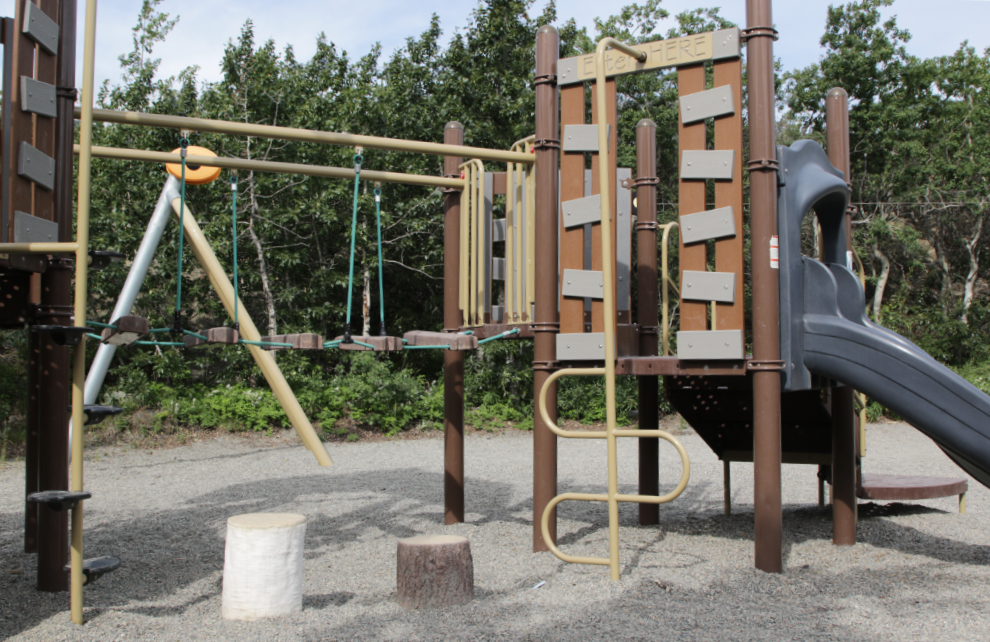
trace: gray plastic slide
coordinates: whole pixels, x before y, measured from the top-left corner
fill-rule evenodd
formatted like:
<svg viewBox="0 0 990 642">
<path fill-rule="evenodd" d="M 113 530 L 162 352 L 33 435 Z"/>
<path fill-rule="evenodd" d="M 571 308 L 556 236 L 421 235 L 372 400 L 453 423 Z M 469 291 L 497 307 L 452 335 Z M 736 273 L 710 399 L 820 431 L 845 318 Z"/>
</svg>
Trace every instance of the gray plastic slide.
<svg viewBox="0 0 990 642">
<path fill-rule="evenodd" d="M 942 365 L 905 338 L 868 320 L 865 315 L 863 290 L 858 278 L 844 266 L 824 264 L 804 258 L 805 309 L 803 317 L 804 363 L 811 372 L 843 383 L 863 392 L 894 411 L 933 440 L 964 470 L 986 486 L 990 487 L 990 398 L 957 374 Z"/>
</svg>

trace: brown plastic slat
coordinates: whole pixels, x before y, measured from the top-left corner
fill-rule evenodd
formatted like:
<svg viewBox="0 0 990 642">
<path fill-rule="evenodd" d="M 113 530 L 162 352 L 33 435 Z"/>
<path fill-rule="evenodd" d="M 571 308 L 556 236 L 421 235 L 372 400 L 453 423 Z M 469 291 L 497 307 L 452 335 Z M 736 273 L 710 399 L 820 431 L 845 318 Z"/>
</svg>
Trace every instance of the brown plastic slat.
<svg viewBox="0 0 990 642">
<path fill-rule="evenodd" d="M 706 210 L 706 181 L 685 181 L 679 179 L 679 215 L 686 215 Z M 680 330 L 701 331 L 709 329 L 707 321 L 707 304 L 702 302 L 681 301 Z M 678 68 L 678 87 L 679 97 L 705 91 L 705 66 L 702 64 Z M 679 142 L 678 159 L 684 150 L 704 150 L 706 146 L 706 125 L 704 121 L 688 125 L 680 124 L 679 118 Z M 706 244 L 684 245 L 679 234 L 680 274 L 688 270 L 706 271 Z"/>
<path fill-rule="evenodd" d="M 886 500 L 914 500 L 938 498 L 958 495 L 967 492 L 968 486 L 967 480 L 963 478 L 947 478 L 916 476 L 868 474 L 864 473 L 862 477 L 862 485 L 857 494 L 861 499 Z"/>
<path fill-rule="evenodd" d="M 733 207 L 736 236 L 715 241 L 716 271 L 735 273 L 738 293 L 733 303 L 717 303 L 716 308 L 716 324 L 718 330 L 745 330 L 745 307 L 742 293 L 744 281 L 743 186 L 742 168 L 743 140 L 741 59 L 732 59 L 714 62 L 714 83 L 716 87 L 727 85 L 731 86 L 735 103 L 734 114 L 716 118 L 714 122 L 714 149 L 735 151 L 735 157 L 732 181 L 715 181 L 715 208 Z"/>
<path fill-rule="evenodd" d="M 560 201 L 564 202 L 584 197 L 585 153 L 563 152 L 560 159 Z M 561 222 L 560 232 L 560 278 L 558 282 L 563 284 L 563 270 L 568 269 L 584 269 L 584 226 L 566 229 Z M 585 123 L 585 91 L 583 83 L 562 88 L 560 92 L 561 116 L 561 131 L 568 125 Z M 560 295 L 560 333 L 570 334 L 584 332 L 584 300 L 566 296 Z"/>
</svg>

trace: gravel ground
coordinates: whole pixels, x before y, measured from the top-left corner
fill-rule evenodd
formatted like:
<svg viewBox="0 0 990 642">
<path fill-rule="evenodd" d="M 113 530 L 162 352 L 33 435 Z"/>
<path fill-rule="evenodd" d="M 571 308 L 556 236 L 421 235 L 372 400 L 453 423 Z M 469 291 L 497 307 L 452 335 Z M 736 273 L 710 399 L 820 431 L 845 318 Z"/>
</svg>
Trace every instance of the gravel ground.
<svg viewBox="0 0 990 642">
<path fill-rule="evenodd" d="M 69 621 L 67 594 L 43 594 L 34 590 L 34 556 L 22 554 L 23 463 L 0 469 L 0 637 L 16 640 L 524 640 L 591 639 L 752 640 L 987 640 L 990 622 L 986 585 L 990 584 L 990 492 L 971 479 L 967 515 L 958 515 L 955 497 L 912 504 L 860 505 L 859 544 L 849 548 L 832 547 L 830 511 L 818 508 L 814 467 L 784 466 L 784 575 L 770 575 L 753 570 L 752 465 L 733 464 L 734 515 L 722 515 L 722 465 L 695 434 L 681 436 L 692 459 L 692 481 L 679 499 L 662 507 L 660 527 L 638 527 L 636 506 L 621 505 L 622 581 L 609 582 L 607 568 L 564 564 L 548 553 L 531 554 L 531 436 L 513 432 L 467 438 L 467 522 L 442 527 L 442 440 L 437 439 L 332 445 L 333 467 L 321 468 L 293 439 L 249 440 L 229 436 L 167 450 L 95 449 L 88 454 L 86 556 L 117 555 L 124 567 L 85 589 L 86 625 L 78 628 Z M 286 618 L 251 623 L 222 621 L 220 614 L 225 520 L 246 512 L 297 512 L 308 516 L 302 612 Z M 395 540 L 435 532 L 468 536 L 475 561 L 475 601 L 458 609 L 410 612 L 395 605 Z M 926 437 L 901 423 L 868 427 L 866 472 L 964 476 Z M 607 513 L 601 504 L 570 502 L 561 506 L 559 540 L 565 552 L 606 555 Z M 605 492 L 604 442 L 585 440 L 560 441 L 560 491 Z M 621 440 L 620 491 L 635 492 L 634 440 Z M 663 486 L 672 488 L 680 472 L 673 448 L 662 448 Z"/>
</svg>

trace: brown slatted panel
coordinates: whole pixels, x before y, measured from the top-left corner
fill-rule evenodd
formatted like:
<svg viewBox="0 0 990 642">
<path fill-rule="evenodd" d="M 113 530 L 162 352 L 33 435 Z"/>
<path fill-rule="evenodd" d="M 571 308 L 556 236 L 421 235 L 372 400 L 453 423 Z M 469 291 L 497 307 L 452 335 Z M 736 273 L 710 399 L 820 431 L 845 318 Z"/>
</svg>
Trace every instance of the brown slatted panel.
<svg viewBox="0 0 990 642">
<path fill-rule="evenodd" d="M 585 154 L 581 152 L 562 153 L 560 163 L 561 178 L 560 187 L 560 201 L 563 202 L 584 197 Z M 563 283 L 563 269 L 584 269 L 584 228 L 580 227 L 564 230 L 561 219 L 560 236 L 560 283 Z M 567 125 L 585 123 L 585 91 L 583 83 L 561 88 L 560 93 L 561 115 L 561 135 Z M 571 297 L 561 297 L 560 310 L 560 333 L 584 333 L 584 299 Z"/>
<path fill-rule="evenodd" d="M 612 214 L 611 229 L 613 267 L 616 253 L 616 197 L 615 180 L 617 165 L 617 122 L 616 83 L 614 79 L 608 79 L 606 83 L 606 99 L 607 107 L 606 122 L 611 125 L 611 134 L 609 139 L 610 183 L 612 190 L 610 197 L 610 209 Z M 597 225 L 592 225 L 592 253 L 591 270 L 602 271 L 603 267 L 601 252 L 601 228 Z M 592 332 L 604 332 L 604 302 L 596 299 L 592 301 Z M 592 154 L 592 196 L 600 193 L 598 154 Z M 597 89 L 593 84 L 592 89 L 592 123 L 597 125 L 598 119 L 596 93 Z"/>
<path fill-rule="evenodd" d="M 42 152 L 51 157 L 55 158 L 55 118 L 33 115 L 35 126 L 34 146 Z M 56 85 L 56 57 L 36 46 L 36 54 L 37 66 L 35 79 L 48 84 Z M 47 190 L 38 186 L 34 186 L 34 209 L 31 213 L 35 216 L 50 221 L 54 221 L 54 192 Z M 58 23 L 58 0 L 41 0 L 39 4 L 44 13 Z"/>
<path fill-rule="evenodd" d="M 13 76 L 9 83 L 11 117 L 10 140 L 5 140 L 4 161 L 9 165 L 9 182 L 6 186 L 7 210 L 7 226 L 3 233 L 5 241 L 13 242 L 14 212 L 18 210 L 30 213 L 32 209 L 32 182 L 17 175 L 17 166 L 20 143 L 25 142 L 33 144 L 33 128 L 32 115 L 21 110 L 20 83 L 20 76 L 34 77 L 34 57 L 35 45 L 22 31 L 24 8 L 24 2 L 17 2 L 15 19 Z"/>
<path fill-rule="evenodd" d="M 687 181 L 679 180 L 679 215 L 685 215 L 705 210 L 706 185 L 705 181 L 697 180 Z M 706 303 L 681 300 L 680 305 L 681 320 L 680 330 L 691 331 L 708 330 Z M 678 167 L 683 150 L 704 150 L 706 145 L 706 125 L 704 121 L 687 125 L 681 124 L 679 118 L 679 136 Z M 703 64 L 678 68 L 678 85 L 679 97 L 705 91 L 705 68 Z M 686 247 L 680 242 L 680 275 L 687 271 L 706 271 L 706 248 L 703 242 Z M 683 275 L 680 286 L 683 287 Z"/>
<path fill-rule="evenodd" d="M 714 124 L 714 145 L 717 150 L 735 150 L 735 164 L 732 181 L 715 181 L 715 208 L 734 207 L 736 237 L 716 241 L 716 272 L 734 272 L 737 276 L 737 295 L 734 303 L 718 303 L 716 311 L 717 330 L 744 329 L 745 310 L 742 284 L 744 283 L 744 263 L 742 149 L 743 141 L 741 59 L 734 59 L 714 62 L 714 86 L 731 85 L 735 104 L 735 114 L 716 118 Z"/>
</svg>

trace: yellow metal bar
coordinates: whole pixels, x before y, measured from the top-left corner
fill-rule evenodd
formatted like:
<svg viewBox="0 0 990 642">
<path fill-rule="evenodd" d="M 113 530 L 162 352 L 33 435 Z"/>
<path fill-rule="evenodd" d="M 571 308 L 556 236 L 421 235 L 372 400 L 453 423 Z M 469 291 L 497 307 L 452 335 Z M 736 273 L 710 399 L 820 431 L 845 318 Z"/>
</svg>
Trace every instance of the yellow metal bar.
<svg viewBox="0 0 990 642">
<path fill-rule="evenodd" d="M 371 136 L 340 133 L 227 121 L 100 109 L 93 112 L 95 119 L 100 122 L 157 127 L 245 136 L 318 143 L 348 147 L 360 147 L 429 154 L 433 155 L 467 157 L 497 162 L 513 161 L 528 164 L 535 163 L 535 158 L 530 155 L 501 150 Z M 76 110 L 77 118 L 80 112 Z"/>
<path fill-rule="evenodd" d="M 526 288 L 528 271 L 531 267 L 528 262 L 528 246 L 527 224 L 533 213 L 526 211 L 525 195 L 525 166 L 516 163 L 513 187 L 514 191 L 513 195 L 517 212 L 516 225 L 514 232 L 516 236 L 516 268 L 515 272 L 516 286 L 516 301 L 515 308 L 517 316 L 517 321 L 524 322 L 529 320 L 529 310 L 527 310 L 528 293 Z"/>
<path fill-rule="evenodd" d="M 670 352 L 669 337 L 670 333 L 669 322 L 669 292 L 672 287 L 679 297 L 679 290 L 673 282 L 669 275 L 668 256 L 669 235 L 672 229 L 678 227 L 678 222 L 671 222 L 663 225 L 661 269 L 662 269 L 661 287 L 662 299 L 662 338 L 663 356 L 669 356 Z"/>
<path fill-rule="evenodd" d="M 480 325 L 484 324 L 484 306 L 485 274 L 484 263 L 485 255 L 484 240 L 487 235 L 483 228 L 484 214 L 484 168 L 482 162 L 474 159 L 471 163 L 476 163 L 474 175 L 477 187 L 473 222 L 475 253 L 475 324 Z"/>
<path fill-rule="evenodd" d="M 187 165 L 198 165 L 243 170 L 334 178 L 353 179 L 355 175 L 354 168 L 324 167 L 304 164 L 254 160 L 213 156 L 189 155 L 186 159 Z M 361 176 L 363 180 L 378 182 L 456 188 L 462 188 L 464 183 L 462 179 L 371 170 L 361 170 Z M 181 155 L 172 153 L 107 147 L 92 147 L 93 157 L 121 160 L 129 160 L 158 163 L 180 163 Z M 75 145 L 75 153 L 80 154 L 80 147 Z"/>
<path fill-rule="evenodd" d="M 53 242 L 38 242 L 34 243 L 0 243 L 0 253 L 5 254 L 48 254 L 72 252 L 76 252 L 79 246 L 78 243 L 72 242 L 63 243 Z"/>
<path fill-rule="evenodd" d="M 514 303 L 516 270 L 514 248 L 515 226 L 514 197 L 514 183 L 515 163 L 508 163 L 506 173 L 506 227 L 505 248 L 506 276 L 504 286 L 505 314 L 504 318 L 506 323 L 512 323 L 516 320 L 515 313 L 516 308 Z"/>
<path fill-rule="evenodd" d="M 523 166 L 522 170 L 526 176 L 525 192 L 527 205 L 526 212 L 526 260 L 527 264 L 526 277 L 526 295 L 524 302 L 526 319 L 530 317 L 535 301 L 535 166 Z M 527 143 L 527 149 L 532 150 L 532 143 L 535 137 Z"/>
<path fill-rule="evenodd" d="M 85 18 L 84 54 L 80 118 L 80 150 L 78 170 L 75 265 L 74 318 L 76 324 L 84 324 L 87 317 L 89 221 L 91 190 L 91 179 L 95 46 L 97 0 L 87 0 Z M 86 356 L 85 341 L 81 341 L 74 349 L 72 376 L 72 410 L 71 491 L 83 491 L 83 446 L 85 366 Z M 71 520 L 70 590 L 71 619 L 75 624 L 83 625 L 83 550 L 84 502 L 79 502 L 72 511 Z"/>
<path fill-rule="evenodd" d="M 469 228 L 467 223 L 471 199 L 471 190 L 467 188 L 468 184 L 465 180 L 465 189 L 461 190 L 460 205 L 460 238 L 459 281 L 459 305 L 462 316 L 462 326 L 468 326 L 468 266 L 469 262 L 468 241 Z M 462 167 L 463 176 L 467 177 L 467 170 Z"/>
<path fill-rule="evenodd" d="M 477 197 L 477 191 L 475 187 L 474 168 L 473 164 L 468 162 L 465 167 L 467 181 L 465 188 L 471 192 L 471 206 L 467 214 L 469 227 L 468 252 L 469 271 L 468 292 L 468 325 L 475 325 L 475 304 L 477 296 L 477 290 L 476 275 L 477 267 L 475 253 L 477 229 L 474 213 Z"/>
<path fill-rule="evenodd" d="M 959 495 L 959 514 L 966 514 L 966 493 L 964 492 Z"/>
<path fill-rule="evenodd" d="M 250 341 L 261 342 L 261 336 L 243 303 L 235 297 L 232 285 L 187 204 L 182 217 L 184 230 L 194 254 L 209 278 L 228 314 L 233 318 L 235 299 L 239 309 L 239 331 L 242 337 Z M 328 466 L 333 464 L 323 444 L 318 437 L 277 365 L 271 353 L 254 344 L 247 346 L 301 440 L 312 452 L 321 466 Z M 172 201 L 172 207 L 176 214 L 181 210 L 181 200 L 177 198 Z"/>
</svg>

